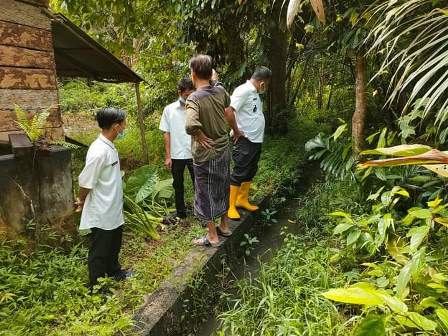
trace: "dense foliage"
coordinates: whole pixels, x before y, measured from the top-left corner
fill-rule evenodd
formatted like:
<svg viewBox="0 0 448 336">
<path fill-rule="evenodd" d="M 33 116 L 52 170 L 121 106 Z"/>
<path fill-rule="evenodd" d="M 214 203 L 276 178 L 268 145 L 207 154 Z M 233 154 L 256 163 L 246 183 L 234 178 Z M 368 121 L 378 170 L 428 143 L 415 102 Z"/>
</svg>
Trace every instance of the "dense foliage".
<svg viewBox="0 0 448 336">
<path fill-rule="evenodd" d="M 92 114 L 100 107 L 115 105 L 128 111 L 129 131 L 124 139 L 117 142 L 125 173 L 126 220 L 128 226 L 124 262 L 137 270 L 137 276 L 128 283 L 116 285 L 105 280 L 100 289 L 114 291 L 110 296 L 100 291 L 89 297 L 86 287 L 86 245 L 63 238 L 64 247 L 32 246 L 20 241 L 0 244 L 0 329 L 7 335 L 108 335 L 130 332 L 132 311 L 141 303 L 141 295 L 153 290 L 187 252 L 191 238 L 201 230 L 197 222 L 187 229 L 179 227 L 170 230 L 161 223 L 172 205 L 169 172 L 162 169 L 163 141 L 158 124 L 164 106 L 177 99 L 176 81 L 189 73 L 188 60 L 194 53 L 203 52 L 213 56 L 222 81 L 229 92 L 246 80 L 256 65 L 268 65 L 273 71 L 271 88 L 264 98 L 268 135 L 254 186 L 256 200 L 272 194 L 277 205 L 294 192 L 301 181 L 317 175 L 304 162 L 308 158 L 319 162 L 324 176 L 305 196 L 299 196 L 299 209 L 295 220 L 299 233 L 285 233 L 284 244 L 272 260 L 262 266 L 258 278 L 240 282 L 236 295 L 228 298 L 229 305 L 221 314 L 221 334 L 248 335 L 436 335 L 448 333 L 448 278 L 447 259 L 448 195 L 446 188 L 448 155 L 430 148 L 446 149 L 448 140 L 447 3 L 441 0 L 309 1 L 140 0 L 50 0 L 52 9 L 64 13 L 144 78 L 141 85 L 146 139 L 149 149 L 149 167 L 143 156 L 137 117 L 134 87 L 128 84 L 114 85 L 83 80 L 60 80 L 61 109 L 68 136 L 82 143 L 89 145 L 98 133 Z M 19 121 L 33 140 L 40 137 L 37 118 L 29 120 L 18 111 Z M 79 173 L 86 152 L 82 148 L 74 151 L 74 177 Z M 274 211 L 264 211 L 264 221 L 273 222 Z M 360 171 L 356 164 L 372 158 L 381 160 L 362 164 Z M 187 198 L 191 201 L 193 188 L 189 184 Z M 161 239 L 159 243 L 141 238 Z M 247 245 L 255 242 L 247 235 Z"/>
</svg>

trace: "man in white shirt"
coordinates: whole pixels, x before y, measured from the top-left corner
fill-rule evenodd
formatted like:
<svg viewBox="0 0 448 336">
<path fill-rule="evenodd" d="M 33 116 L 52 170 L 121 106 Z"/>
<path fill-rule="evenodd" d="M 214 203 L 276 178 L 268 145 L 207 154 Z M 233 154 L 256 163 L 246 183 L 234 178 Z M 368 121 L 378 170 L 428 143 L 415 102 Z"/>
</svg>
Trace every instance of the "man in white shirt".
<svg viewBox="0 0 448 336">
<path fill-rule="evenodd" d="M 235 114 L 237 125 L 244 135 L 234 144 L 232 156 L 234 162 L 234 166 L 231 176 L 231 187 L 229 201 L 228 217 L 232 219 L 239 219 L 238 207 L 243 208 L 249 211 L 255 211 L 259 208 L 254 205 L 250 204 L 248 197 L 252 180 L 256 174 L 261 153 L 261 149 L 264 136 L 265 122 L 262 103 L 259 94 L 263 94 L 267 89 L 272 76 L 271 70 L 265 67 L 258 67 L 254 72 L 250 80 L 236 88 L 231 97 L 231 101 L 229 109 L 232 109 Z"/>
<path fill-rule="evenodd" d="M 97 112 L 96 117 L 99 126 L 102 130 L 100 135 L 90 146 L 87 154 L 85 167 L 79 176 L 79 197 L 77 201 L 77 211 L 82 211 L 81 217 L 80 230 L 90 230 L 91 244 L 88 257 L 89 280 L 91 288 L 98 283 L 98 278 L 108 276 L 113 277 L 119 280 L 125 279 L 130 274 L 122 270 L 118 259 L 122 241 L 122 226 L 124 222 L 123 211 L 123 199 L 122 180 L 118 153 L 113 143 L 115 139 L 123 136 L 126 125 L 126 116 L 124 111 L 114 108 L 105 108 Z"/>
<path fill-rule="evenodd" d="M 173 178 L 173 187 L 175 191 L 175 195 L 176 217 L 183 219 L 187 218 L 184 196 L 184 171 L 187 166 L 194 186 L 194 180 L 193 163 L 191 149 L 191 136 L 186 133 L 185 128 L 186 118 L 185 105 L 187 97 L 194 91 L 194 87 L 190 78 L 186 77 L 181 80 L 178 84 L 178 91 L 179 99 L 166 107 L 163 112 L 159 128 L 164 133 L 165 151 L 165 166 L 171 170 Z"/>
</svg>

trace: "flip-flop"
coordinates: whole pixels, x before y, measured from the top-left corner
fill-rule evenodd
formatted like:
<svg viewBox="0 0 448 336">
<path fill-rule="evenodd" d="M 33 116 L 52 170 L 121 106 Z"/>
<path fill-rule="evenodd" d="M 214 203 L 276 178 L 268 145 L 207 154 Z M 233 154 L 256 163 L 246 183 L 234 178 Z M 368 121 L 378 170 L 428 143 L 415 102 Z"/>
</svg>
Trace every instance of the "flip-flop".
<svg viewBox="0 0 448 336">
<path fill-rule="evenodd" d="M 205 236 L 204 237 L 197 239 L 193 240 L 193 244 L 197 246 L 210 247 L 218 247 L 220 246 L 220 242 L 216 243 L 211 243 L 208 238 L 209 237 Z"/>
<path fill-rule="evenodd" d="M 216 228 L 218 235 L 225 237 L 230 237 L 232 235 L 232 231 L 230 230 L 229 230 L 226 232 L 222 231 L 222 230 L 218 225 Z"/>
</svg>

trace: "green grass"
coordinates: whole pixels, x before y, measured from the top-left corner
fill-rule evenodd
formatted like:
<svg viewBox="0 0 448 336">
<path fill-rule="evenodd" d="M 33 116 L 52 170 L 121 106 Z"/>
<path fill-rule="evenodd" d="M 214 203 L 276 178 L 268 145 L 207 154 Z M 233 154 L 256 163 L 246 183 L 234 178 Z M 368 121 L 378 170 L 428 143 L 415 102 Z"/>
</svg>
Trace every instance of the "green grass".
<svg viewBox="0 0 448 336">
<path fill-rule="evenodd" d="M 231 309 L 221 314 L 220 318 L 223 323 L 220 335 L 276 335 L 333 335 L 343 330 L 344 316 L 340 316 L 335 306 L 320 294 L 327 289 L 344 284 L 344 278 L 337 266 L 331 264 L 330 260 L 332 253 L 328 246 L 332 242 L 328 237 L 324 237 L 315 229 L 299 236 L 289 235 L 285 236 L 285 245 L 269 263 L 262 266 L 257 278 L 244 281 L 238 287 L 238 299 L 230 300 L 229 305 Z"/>
<path fill-rule="evenodd" d="M 254 180 L 254 187 L 253 198 L 259 201 L 269 195 L 274 195 L 283 196 L 291 194 L 296 186 L 298 179 L 306 173 L 301 170 L 306 160 L 306 154 L 304 148 L 306 141 L 317 133 L 319 129 L 323 127 L 322 125 L 318 126 L 314 121 L 306 119 L 301 120 L 297 125 L 292 125 L 287 135 L 278 137 L 266 137 L 265 141 L 263 145 L 261 158 L 259 164 L 259 169 Z"/>
<path fill-rule="evenodd" d="M 136 273 L 135 277 L 128 281 L 117 283 L 107 279 L 102 287 L 112 290 L 113 294 L 102 294 L 88 295 L 87 282 L 87 247 L 81 243 L 74 246 L 68 252 L 58 248 L 42 247 L 33 252 L 26 252 L 23 246 L 13 246 L 3 243 L 0 247 L 0 335 L 114 335 L 118 333 L 129 333 L 132 325 L 131 315 L 142 303 L 143 295 L 154 291 L 160 284 L 182 260 L 191 248 L 191 239 L 203 231 L 200 225 L 194 222 L 190 228 L 177 227 L 162 236 L 161 241 L 147 243 L 143 240 L 126 235 L 121 257 L 122 264 L 126 267 L 131 267 Z"/>
<path fill-rule="evenodd" d="M 332 236 L 330 220 L 327 214 L 337 208 L 363 211 L 357 201 L 361 192 L 357 186 L 346 182 L 319 182 L 312 186 L 309 192 L 300 196 L 299 207 L 296 217 L 296 224 L 301 226 L 300 234 L 285 234 L 284 243 L 270 262 L 262 264 L 258 276 L 254 279 L 243 280 L 238 283 L 236 296 L 228 297 L 225 308 L 218 317 L 222 324 L 217 335 L 261 335 L 265 336 L 298 335 L 343 335 L 351 331 L 351 326 L 345 313 L 341 313 L 333 303 L 322 296 L 323 292 L 331 288 L 345 285 L 350 274 L 345 272 L 353 267 L 352 260 L 338 260 L 334 257 L 342 248 L 338 239 Z"/>
</svg>

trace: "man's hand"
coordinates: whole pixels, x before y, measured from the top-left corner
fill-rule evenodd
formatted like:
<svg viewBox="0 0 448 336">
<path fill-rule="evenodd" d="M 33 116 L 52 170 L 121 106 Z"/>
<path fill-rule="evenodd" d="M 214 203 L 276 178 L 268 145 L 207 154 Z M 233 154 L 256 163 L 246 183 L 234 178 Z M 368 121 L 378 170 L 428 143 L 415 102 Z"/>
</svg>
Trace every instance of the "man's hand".
<svg viewBox="0 0 448 336">
<path fill-rule="evenodd" d="M 77 213 L 82 212 L 83 207 L 84 205 L 84 201 L 82 201 L 78 198 L 76 198 L 75 205 L 75 212 Z"/>
<path fill-rule="evenodd" d="M 240 138 L 245 137 L 244 133 L 241 130 L 237 129 L 237 132 L 233 132 L 233 136 L 232 134 L 234 144 L 236 144 Z"/>
<path fill-rule="evenodd" d="M 167 169 L 170 170 L 171 170 L 172 166 L 172 161 L 171 157 L 166 157 L 165 160 L 164 164 Z"/>
<path fill-rule="evenodd" d="M 212 148 L 214 144 L 214 141 L 208 137 L 201 131 L 198 134 L 194 135 L 194 141 L 198 142 L 203 148 L 208 149 Z"/>
</svg>

